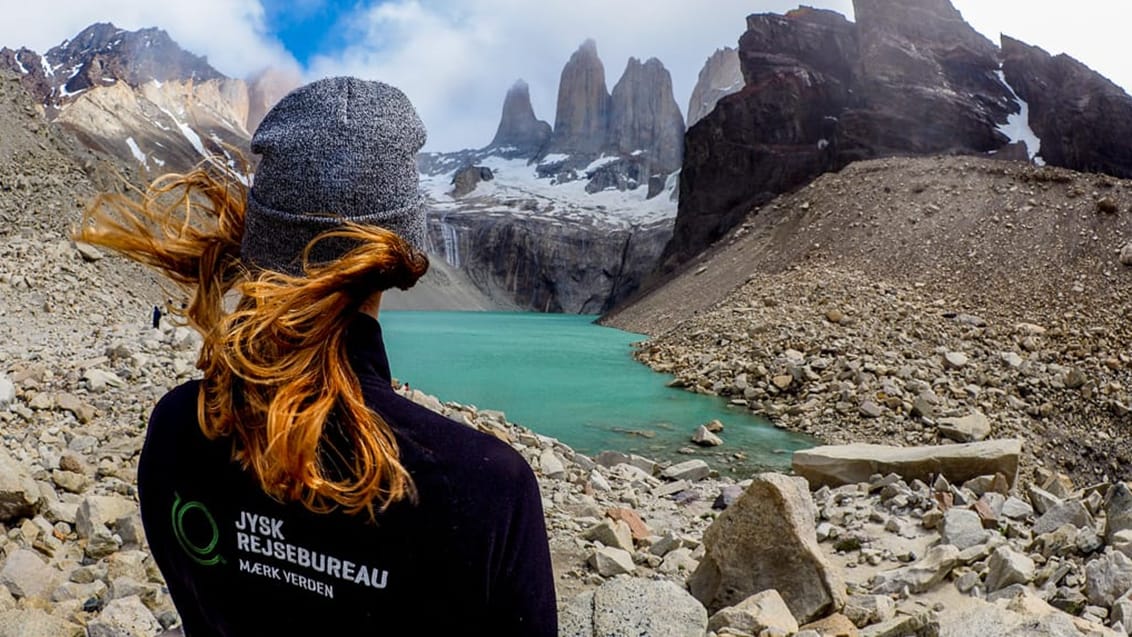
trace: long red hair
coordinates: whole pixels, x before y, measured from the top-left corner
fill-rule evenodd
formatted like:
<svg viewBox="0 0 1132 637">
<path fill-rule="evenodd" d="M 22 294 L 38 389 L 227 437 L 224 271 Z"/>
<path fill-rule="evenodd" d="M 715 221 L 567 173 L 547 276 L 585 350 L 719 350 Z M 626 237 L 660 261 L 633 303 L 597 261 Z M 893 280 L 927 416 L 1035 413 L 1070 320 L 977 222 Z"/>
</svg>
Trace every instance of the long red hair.
<svg viewBox="0 0 1132 637">
<path fill-rule="evenodd" d="M 206 164 L 190 173 L 161 176 L 135 198 L 119 194 L 101 194 L 86 211 L 75 239 L 106 248 L 158 270 L 183 289 L 191 300 L 182 316 L 203 337 L 197 367 L 204 373 L 197 418 L 204 434 L 212 439 L 231 437 L 234 458 L 255 476 L 266 493 L 282 501 L 297 501 L 319 513 L 340 507 L 351 513 L 379 510 L 414 494 L 411 479 L 400 462 L 397 444 L 390 426 L 365 403 L 358 379 L 349 364 L 345 331 L 360 307 L 375 291 L 411 287 L 428 269 L 428 258 L 396 234 L 380 228 L 347 224 L 317 237 L 302 255 L 305 265 L 312 245 L 329 237 L 351 242 L 355 247 L 334 263 L 306 266 L 304 276 L 249 271 L 240 260 L 247 189 L 234 173 L 214 164 Z M 232 311 L 225 310 L 225 296 L 234 290 L 241 296 Z M 337 433 L 327 435 L 332 424 Z"/>
</svg>

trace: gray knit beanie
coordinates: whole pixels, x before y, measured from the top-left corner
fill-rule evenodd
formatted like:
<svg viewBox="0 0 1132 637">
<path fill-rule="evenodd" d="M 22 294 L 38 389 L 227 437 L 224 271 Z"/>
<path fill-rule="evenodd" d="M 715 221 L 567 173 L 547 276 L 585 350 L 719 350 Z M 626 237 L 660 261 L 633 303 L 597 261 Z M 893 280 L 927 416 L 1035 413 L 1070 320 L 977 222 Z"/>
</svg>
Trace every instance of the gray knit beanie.
<svg viewBox="0 0 1132 637">
<path fill-rule="evenodd" d="M 426 140 L 426 131 L 412 104 L 400 90 L 386 84 L 349 77 L 335 77 L 317 81 L 292 91 L 268 112 L 252 138 L 251 150 L 262 157 L 248 196 L 241 259 L 248 267 L 302 275 L 302 251 L 317 235 L 340 226 L 344 221 L 383 227 L 401 236 L 419 250 L 424 250 L 425 220 L 415 156 Z M 309 257 L 312 263 L 327 263 L 340 257 L 353 246 L 335 239 L 317 242 Z"/>
</svg>

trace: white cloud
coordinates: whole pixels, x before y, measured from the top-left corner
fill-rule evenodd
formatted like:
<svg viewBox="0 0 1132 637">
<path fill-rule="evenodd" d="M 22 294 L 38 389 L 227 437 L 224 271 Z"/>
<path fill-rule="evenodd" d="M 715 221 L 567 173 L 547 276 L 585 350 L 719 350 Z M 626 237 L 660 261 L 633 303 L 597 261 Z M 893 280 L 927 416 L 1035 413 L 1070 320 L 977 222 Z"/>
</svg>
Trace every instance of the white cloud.
<svg viewBox="0 0 1132 637">
<path fill-rule="evenodd" d="M 605 66 L 607 89 L 612 90 L 630 56 L 660 58 L 672 74 L 677 102 L 684 111 L 702 63 L 719 47 L 734 46 L 745 29 L 745 16 L 754 11 L 785 11 L 797 6 L 796 1 L 751 2 L 747 0 L 714 0 L 709 4 L 679 0 L 542 0 L 443 0 L 437 1 L 397 0 L 361 11 L 352 19 L 351 43 L 341 53 L 312 60 L 310 76 L 352 74 L 388 82 L 404 90 L 415 103 L 431 133 L 428 148 L 442 150 L 486 145 L 494 134 L 506 90 L 519 77 L 528 81 L 536 116 L 553 124 L 559 76 L 563 65 L 584 39 L 594 37 Z M 828 3 L 848 12 L 850 0 L 837 0 Z"/>
<path fill-rule="evenodd" d="M 259 0 L 194 0 L 190 2 L 170 2 L 150 0 L 47 0 L 39 2 L 6 2 L 0 22 L 0 45 L 15 48 L 26 46 L 40 53 L 73 36 L 94 22 L 112 22 L 120 28 L 131 30 L 149 27 L 165 29 L 175 41 L 188 51 L 207 57 L 211 65 L 229 76 L 242 77 L 270 65 L 293 66 L 295 62 L 278 41 L 266 33 L 264 25 L 264 9 Z"/>
<path fill-rule="evenodd" d="M 952 0 L 969 23 L 997 44 L 1002 33 L 1044 49 L 1051 54 L 1065 53 L 1075 58 L 1127 90 L 1132 89 L 1132 68 L 1127 63 L 1127 29 L 1132 20 L 1132 3 L 1114 0 L 1075 0 L 1071 2 L 1036 2 L 1032 0 Z"/>
<path fill-rule="evenodd" d="M 717 48 L 735 44 L 745 28 L 745 15 L 757 12 L 784 12 L 797 6 L 799 0 L 540 0 L 366 0 L 330 34 L 339 52 L 311 60 L 308 79 L 337 74 L 352 74 L 390 82 L 409 93 L 430 130 L 429 149 L 442 150 L 485 145 L 494 133 L 505 92 L 518 77 L 529 82 L 536 115 L 553 124 L 559 75 L 564 63 L 583 40 L 593 36 L 605 65 L 607 88 L 612 89 L 630 56 L 660 58 L 672 74 L 677 103 L 683 111 L 703 61 Z M 295 64 L 276 39 L 266 31 L 263 0 L 196 0 L 187 3 L 152 0 L 42 0 L 38 2 L 5 2 L 0 29 L 0 45 L 25 45 L 42 52 L 96 21 L 111 21 L 128 30 L 158 25 L 191 52 L 206 55 L 216 69 L 238 78 L 269 64 Z M 1019 0 L 952 0 L 970 22 L 997 43 L 1000 30 L 1055 53 L 1067 52 L 1125 87 L 1132 87 L 1132 72 L 1117 44 L 1125 42 L 1124 27 L 1132 21 L 1132 4 L 1110 0 L 1078 0 L 1072 3 Z M 799 1 L 852 15 L 852 0 Z M 302 11 L 315 11 L 327 0 L 297 0 Z"/>
</svg>

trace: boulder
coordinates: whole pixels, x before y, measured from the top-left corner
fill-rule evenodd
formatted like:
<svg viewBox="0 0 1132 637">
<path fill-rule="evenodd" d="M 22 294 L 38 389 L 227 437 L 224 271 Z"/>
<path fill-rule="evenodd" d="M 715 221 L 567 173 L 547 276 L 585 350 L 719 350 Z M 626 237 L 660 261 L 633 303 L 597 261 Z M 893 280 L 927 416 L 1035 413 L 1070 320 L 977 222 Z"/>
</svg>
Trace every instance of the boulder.
<svg viewBox="0 0 1132 637">
<path fill-rule="evenodd" d="M 991 427 L 988 418 L 982 413 L 977 410 L 967 416 L 954 418 L 944 418 L 939 421 L 938 431 L 941 436 L 961 443 L 982 441 L 990 435 Z"/>
<path fill-rule="evenodd" d="M 916 447 L 896 447 L 861 443 L 836 446 L 823 446 L 794 452 L 792 464 L 794 472 L 806 478 L 813 488 L 867 482 L 872 475 L 895 473 L 907 481 L 918 479 L 929 483 L 938 475 L 943 475 L 952 483 L 961 484 L 965 481 L 980 476 L 1002 473 L 1011 485 L 1016 478 L 1022 443 L 1014 438 L 963 444 Z"/>
<path fill-rule="evenodd" d="M 0 584 L 4 585 L 14 596 L 21 598 L 47 597 L 61 578 L 61 573 L 47 564 L 36 551 L 25 549 L 16 549 L 6 558 L 0 571 Z"/>
<path fill-rule="evenodd" d="M 1107 631 L 1099 626 L 1097 631 L 1079 629 L 1075 623 L 1079 620 L 1066 613 L 1061 612 L 1028 592 L 994 603 L 988 603 L 978 599 L 967 599 L 964 604 L 950 605 L 944 608 L 939 617 L 939 637 L 1083 637 L 1087 635 L 1098 637 L 1116 637 L 1116 633 Z"/>
<path fill-rule="evenodd" d="M 657 637 L 701 637 L 706 633 L 708 621 L 707 612 L 699 602 L 680 587 L 670 581 L 639 578 L 618 577 L 603 584 L 595 590 L 584 593 L 567 604 L 560 614 L 559 637 L 636 637 L 642 635 Z"/>
<path fill-rule="evenodd" d="M 1035 535 L 1039 535 L 1051 532 L 1064 525 L 1069 524 L 1078 529 L 1093 526 L 1093 518 L 1080 500 L 1066 500 L 1048 509 L 1035 523 L 1032 530 Z"/>
<path fill-rule="evenodd" d="M 712 612 L 737 604 L 754 594 L 771 589 L 777 590 L 795 618 L 803 622 L 811 621 L 842 607 L 846 597 L 845 586 L 836 571 L 829 565 L 817 544 L 815 529 L 816 508 L 804 481 L 798 478 L 769 473 L 757 475 L 742 497 L 718 517 L 704 534 L 705 556 L 689 580 L 690 592 Z"/>
<path fill-rule="evenodd" d="M 713 447 L 723 445 L 723 440 L 718 435 L 708 430 L 706 426 L 700 425 L 695 431 L 691 437 L 691 441 L 699 446 L 708 447 Z"/>
<path fill-rule="evenodd" d="M 693 459 L 673 465 L 663 470 L 661 474 L 664 478 L 677 481 L 682 480 L 686 480 L 694 482 L 707 478 L 710 474 L 710 468 L 705 461 L 697 459 Z"/>
<path fill-rule="evenodd" d="M 991 555 L 988 561 L 988 571 L 986 579 L 986 591 L 993 592 L 1014 584 L 1027 584 L 1033 579 L 1035 571 L 1035 564 L 1028 556 L 1013 550 L 1007 546 L 1000 546 Z"/>
<path fill-rule="evenodd" d="M 599 542 L 605 546 L 618 548 L 631 553 L 634 547 L 630 527 L 626 522 L 619 520 L 606 519 L 592 527 L 586 532 L 585 537 L 588 540 Z"/>
<path fill-rule="evenodd" d="M 823 637 L 858 637 L 858 633 L 857 628 L 849 618 L 844 615 L 839 613 L 835 613 L 820 620 L 806 624 L 800 628 L 803 631 L 809 631 Z"/>
<path fill-rule="evenodd" d="M 871 584 L 871 593 L 876 594 L 887 594 L 900 593 L 906 588 L 912 593 L 921 593 L 926 592 L 945 579 L 952 569 L 959 563 L 960 555 L 959 549 L 949 543 L 932 547 L 921 560 L 911 565 L 883 572 L 875 576 Z"/>
<path fill-rule="evenodd" d="M 1106 522 L 1104 536 L 1106 542 L 1110 542 L 1115 534 L 1121 531 L 1132 530 L 1132 492 L 1124 482 L 1117 482 L 1107 491 L 1104 502 L 1104 507 Z"/>
<path fill-rule="evenodd" d="M 891 597 L 884 595 L 855 595 L 848 598 L 843 612 L 857 627 L 861 627 L 890 620 L 895 616 L 895 604 Z"/>
<path fill-rule="evenodd" d="M 34 516 L 42 507 L 43 501 L 40 490 L 26 467 L 11 457 L 6 450 L 0 447 L 0 522 L 7 522 L 14 519 Z"/>
<path fill-rule="evenodd" d="M 556 479 L 563 478 L 566 474 L 565 466 L 561 458 L 551 449 L 549 448 L 542 451 L 539 457 L 539 467 L 541 474 L 549 478 Z"/>
<path fill-rule="evenodd" d="M 631 553 L 625 550 L 614 547 L 602 546 L 594 550 L 587 562 L 603 577 L 612 577 L 617 575 L 634 573 L 635 567 Z"/>
<path fill-rule="evenodd" d="M 1090 604 L 1107 607 L 1111 606 L 1114 601 L 1132 588 L 1132 560 L 1124 554 L 1118 551 L 1110 550 L 1103 555 L 1088 562 L 1085 567 L 1085 592 Z"/>
<path fill-rule="evenodd" d="M 776 590 L 766 590 L 751 596 L 734 606 L 723 608 L 710 617 L 708 624 L 708 630 L 719 632 L 722 628 L 730 628 L 734 630 L 757 635 L 763 630 L 776 631 L 780 634 L 793 634 L 799 631 L 799 626 L 783 599 Z"/>
<path fill-rule="evenodd" d="M 980 515 L 975 511 L 967 509 L 951 508 L 944 515 L 941 530 L 941 543 L 953 545 L 961 551 L 985 543 L 991 534 L 984 529 Z"/>
<path fill-rule="evenodd" d="M 89 623 L 87 628 L 89 637 L 148 637 L 162 631 L 163 627 L 137 595 L 132 595 L 110 601 L 98 616 Z"/>
<path fill-rule="evenodd" d="M 14 384 L 0 371 L 0 409 L 4 408 L 8 405 L 14 402 L 16 396 Z"/>
<path fill-rule="evenodd" d="M 28 609 L 26 610 L 12 610 L 0 613 L 0 637 L 87 637 L 87 632 L 83 627 L 46 613 L 39 609 Z"/>
<path fill-rule="evenodd" d="M 93 495 L 85 498 L 79 506 L 76 513 L 75 528 L 80 538 L 91 538 L 99 528 L 111 526 L 120 518 L 136 513 L 138 509 L 137 504 L 131 500 L 118 496 L 109 496 Z"/>
</svg>

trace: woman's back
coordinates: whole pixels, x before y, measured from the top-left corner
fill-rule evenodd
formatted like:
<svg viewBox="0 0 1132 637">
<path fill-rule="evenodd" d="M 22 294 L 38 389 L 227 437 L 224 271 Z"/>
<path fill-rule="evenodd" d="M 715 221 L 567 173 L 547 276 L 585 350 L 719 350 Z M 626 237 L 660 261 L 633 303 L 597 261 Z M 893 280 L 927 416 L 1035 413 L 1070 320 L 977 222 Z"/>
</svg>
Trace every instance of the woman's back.
<svg viewBox="0 0 1132 637">
<path fill-rule="evenodd" d="M 505 443 L 438 415 L 399 396 L 392 390 L 378 323 L 360 314 L 349 333 L 351 355 L 367 404 L 388 422 L 396 434 L 402 463 L 413 477 L 418 500 L 397 502 L 371 522 L 367 514 L 313 513 L 298 503 L 283 504 L 266 496 L 252 477 L 232 460 L 231 439 L 205 439 L 195 417 L 200 382 L 188 382 L 166 395 L 154 411 L 139 466 L 139 491 L 147 537 L 190 635 L 423 634 L 554 635 L 555 605 L 538 486 L 527 463 Z"/>
</svg>

